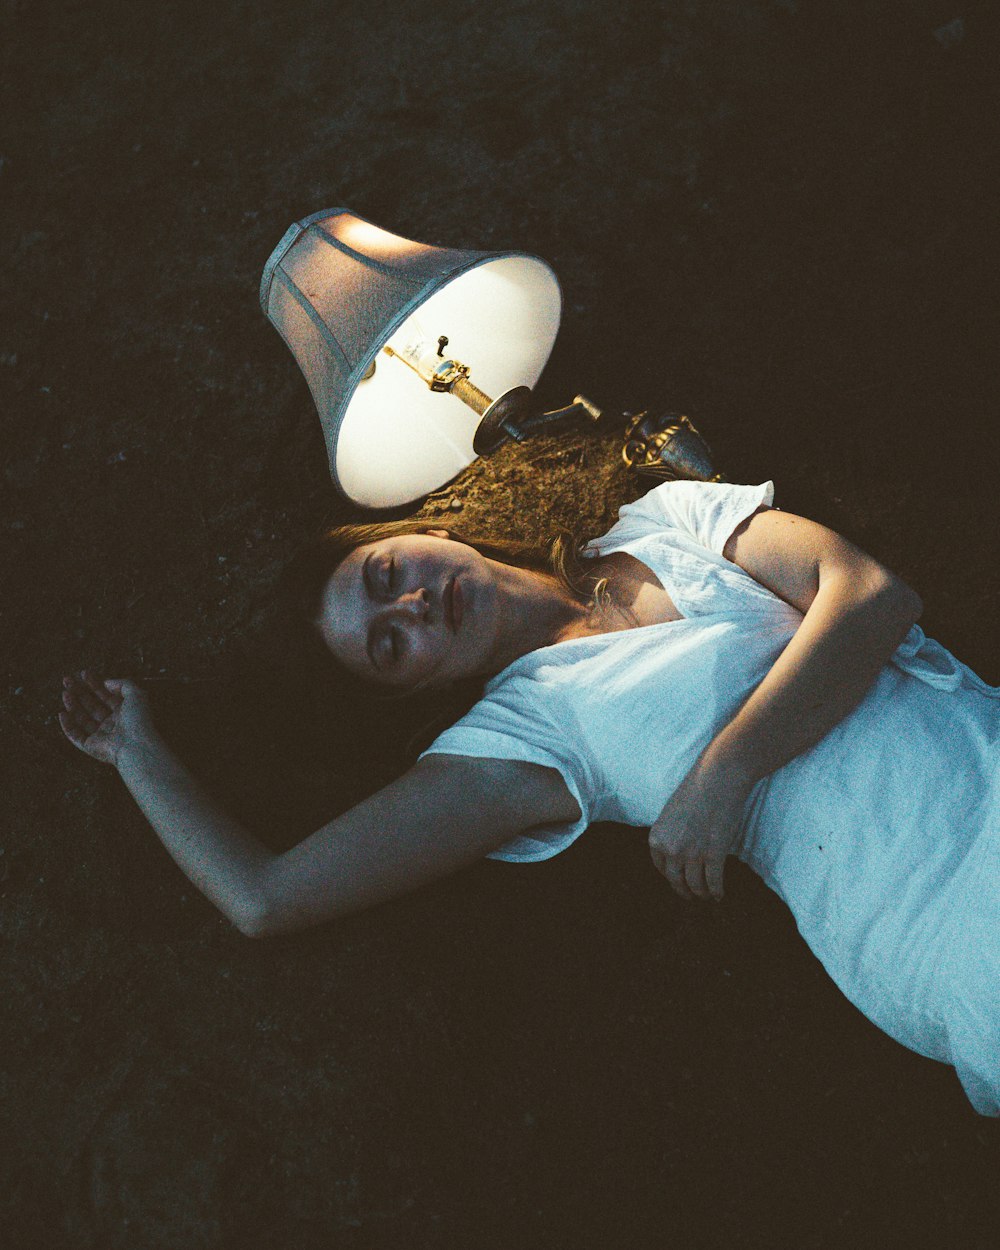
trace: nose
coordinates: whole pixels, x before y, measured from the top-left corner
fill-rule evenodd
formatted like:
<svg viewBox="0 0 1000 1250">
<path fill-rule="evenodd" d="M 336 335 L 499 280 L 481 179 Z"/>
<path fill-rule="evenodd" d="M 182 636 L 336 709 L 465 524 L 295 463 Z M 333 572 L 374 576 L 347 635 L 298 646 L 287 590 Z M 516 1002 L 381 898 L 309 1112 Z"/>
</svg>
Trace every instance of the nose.
<svg viewBox="0 0 1000 1250">
<path fill-rule="evenodd" d="M 427 618 L 430 604 L 430 597 L 426 588 L 418 588 L 398 596 L 390 609 L 391 613 L 398 613 L 410 620 L 423 620 Z"/>
</svg>

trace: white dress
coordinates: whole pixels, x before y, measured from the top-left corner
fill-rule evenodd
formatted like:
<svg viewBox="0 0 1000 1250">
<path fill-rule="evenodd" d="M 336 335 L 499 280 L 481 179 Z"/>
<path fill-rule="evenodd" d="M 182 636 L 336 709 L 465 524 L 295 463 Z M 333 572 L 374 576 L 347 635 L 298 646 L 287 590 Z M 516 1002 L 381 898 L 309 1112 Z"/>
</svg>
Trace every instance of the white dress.
<svg viewBox="0 0 1000 1250">
<path fill-rule="evenodd" d="M 818 743 L 756 785 L 745 810 L 738 853 L 790 907 L 801 933 L 845 995 L 884 1031 L 915 1051 L 954 1065 L 977 1112 L 1000 1116 L 1000 688 L 991 687 L 914 625 L 857 707 Z M 803 617 L 720 554 L 736 525 L 774 497 L 771 482 L 755 486 L 673 482 L 622 508 L 614 528 L 588 546 L 588 553 L 627 552 L 653 570 L 684 619 L 557 643 L 522 656 L 492 680 L 476 707 L 434 741 L 429 752 L 532 761 L 558 769 L 580 807 L 580 820 L 518 837 L 492 856 L 508 860 L 541 860 L 561 851 L 595 820 L 649 827 L 705 746 L 735 714 L 787 644 Z"/>
</svg>

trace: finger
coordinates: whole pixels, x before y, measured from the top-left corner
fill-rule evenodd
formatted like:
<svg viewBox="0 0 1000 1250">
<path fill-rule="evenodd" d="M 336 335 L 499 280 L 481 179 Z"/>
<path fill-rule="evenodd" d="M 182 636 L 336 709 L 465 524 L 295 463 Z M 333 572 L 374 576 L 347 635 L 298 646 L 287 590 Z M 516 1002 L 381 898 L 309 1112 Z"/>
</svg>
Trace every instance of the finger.
<svg viewBox="0 0 1000 1250">
<path fill-rule="evenodd" d="M 109 709 L 96 696 L 91 688 L 83 679 L 82 674 L 77 674 L 74 679 L 69 689 L 69 693 L 79 707 L 99 723 L 109 714 Z"/>
<path fill-rule="evenodd" d="M 91 714 L 101 720 L 112 714 L 113 709 L 107 700 L 107 695 L 103 688 L 103 684 L 94 674 L 92 670 L 81 670 L 78 676 L 78 687 L 81 699 Z"/>
<path fill-rule="evenodd" d="M 81 669 L 76 676 L 76 683 L 81 693 L 92 706 L 96 700 L 99 705 L 104 707 L 108 706 L 105 701 L 105 693 L 99 677 L 94 675 L 94 669 Z"/>
<path fill-rule="evenodd" d="M 126 695 L 131 694 L 140 695 L 144 692 L 132 682 L 127 679 L 112 678 L 105 680 L 104 685 L 109 692 L 115 707 L 119 706 Z"/>
<path fill-rule="evenodd" d="M 685 879 L 683 866 L 662 852 L 663 851 L 654 852 L 654 861 L 658 869 L 667 879 L 674 892 L 687 901 L 693 901 L 694 897 Z"/>
<path fill-rule="evenodd" d="M 706 880 L 705 865 L 702 860 L 691 860 L 684 863 L 684 878 L 693 895 L 699 899 L 707 900 L 711 897 Z"/>
<path fill-rule="evenodd" d="M 110 693 L 106 690 L 104 682 L 91 670 L 84 670 L 81 675 L 82 679 L 88 688 L 107 711 L 109 713 L 113 712 L 115 706 L 111 699 Z"/>
<path fill-rule="evenodd" d="M 717 902 L 723 898 L 723 885 L 725 857 L 706 860 L 706 882 L 711 895 Z"/>
<path fill-rule="evenodd" d="M 121 706 L 124 700 L 123 688 L 126 684 L 122 679 L 106 679 L 104 683 L 108 699 L 112 707 L 116 710 Z"/>
<path fill-rule="evenodd" d="M 668 874 L 668 879 L 675 893 L 681 898 L 686 901 L 691 902 L 695 902 L 695 896 L 692 891 L 686 880 L 683 869 L 677 868 Z"/>
<path fill-rule="evenodd" d="M 120 707 L 125 696 L 130 693 L 137 694 L 143 693 L 136 685 L 127 679 L 121 678 L 113 678 L 101 679 L 91 672 L 91 676 L 99 683 L 102 697 L 111 709 L 115 710 Z"/>
</svg>

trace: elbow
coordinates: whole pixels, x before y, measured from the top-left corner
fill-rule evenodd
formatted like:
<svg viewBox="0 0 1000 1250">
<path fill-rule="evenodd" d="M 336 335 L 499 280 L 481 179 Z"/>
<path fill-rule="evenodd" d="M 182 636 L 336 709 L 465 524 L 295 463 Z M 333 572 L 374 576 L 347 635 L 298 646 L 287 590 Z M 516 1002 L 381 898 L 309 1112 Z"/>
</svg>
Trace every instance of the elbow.
<svg viewBox="0 0 1000 1250">
<path fill-rule="evenodd" d="M 282 931 L 281 916 L 265 880 L 258 880 L 248 886 L 223 909 L 228 919 L 243 936 L 256 939 L 271 936 Z"/>
<path fill-rule="evenodd" d="M 917 592 L 905 582 L 886 569 L 874 594 L 875 601 L 881 603 L 883 612 L 890 616 L 897 628 L 904 634 L 917 622 L 923 612 L 923 601 Z"/>
<path fill-rule="evenodd" d="M 227 917 L 244 937 L 259 939 L 280 935 L 303 928 L 310 922 L 303 914 L 293 895 L 283 888 L 283 883 L 272 871 L 266 870 L 239 895 L 226 910 Z"/>
<path fill-rule="evenodd" d="M 230 910 L 228 918 L 243 936 L 250 938 L 261 938 L 269 936 L 278 931 L 267 908 L 258 902 L 249 901 Z"/>
<path fill-rule="evenodd" d="M 919 594 L 900 578 L 893 576 L 891 582 L 893 595 L 899 606 L 900 613 L 907 623 L 908 628 L 914 624 L 921 617 L 923 610 L 923 601 Z"/>
<path fill-rule="evenodd" d="M 338 917 L 349 909 L 327 895 L 317 903 L 302 897 L 303 890 L 285 873 L 282 857 L 278 856 L 266 865 L 234 896 L 221 907 L 227 918 L 245 937 L 257 939 L 283 935 Z"/>
</svg>

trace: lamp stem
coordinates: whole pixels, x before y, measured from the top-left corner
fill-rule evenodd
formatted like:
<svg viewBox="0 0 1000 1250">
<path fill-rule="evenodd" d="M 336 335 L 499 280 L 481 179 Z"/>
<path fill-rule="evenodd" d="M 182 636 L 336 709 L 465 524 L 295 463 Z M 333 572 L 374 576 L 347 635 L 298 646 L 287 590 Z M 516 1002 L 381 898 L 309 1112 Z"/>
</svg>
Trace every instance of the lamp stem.
<svg viewBox="0 0 1000 1250">
<path fill-rule="evenodd" d="M 478 414 L 483 415 L 493 402 L 489 396 L 475 385 L 466 377 L 460 377 L 454 383 L 451 388 L 452 393 L 458 397 Z"/>
<path fill-rule="evenodd" d="M 407 355 L 397 351 L 387 344 L 383 349 L 386 354 L 403 362 L 435 391 L 450 391 L 481 417 L 494 402 L 491 398 L 468 379 L 468 367 L 458 362 L 436 357 L 428 364 L 424 357 L 417 364 Z M 447 343 L 447 337 L 441 336 L 438 348 Z"/>
<path fill-rule="evenodd" d="M 400 353 L 388 344 L 382 349 L 386 354 L 400 360 L 435 391 L 449 391 L 482 418 L 473 441 L 473 448 L 478 455 L 490 455 L 508 438 L 521 443 L 530 431 L 571 416 L 586 415 L 596 422 L 601 416 L 601 410 L 582 395 L 577 395 L 570 406 L 544 414 L 527 386 L 514 387 L 495 400 L 470 381 L 468 366 L 452 359 L 445 359 L 441 354 L 448 341 L 445 335 L 438 339 L 438 353 L 436 357 L 418 356 L 416 352 Z"/>
</svg>

